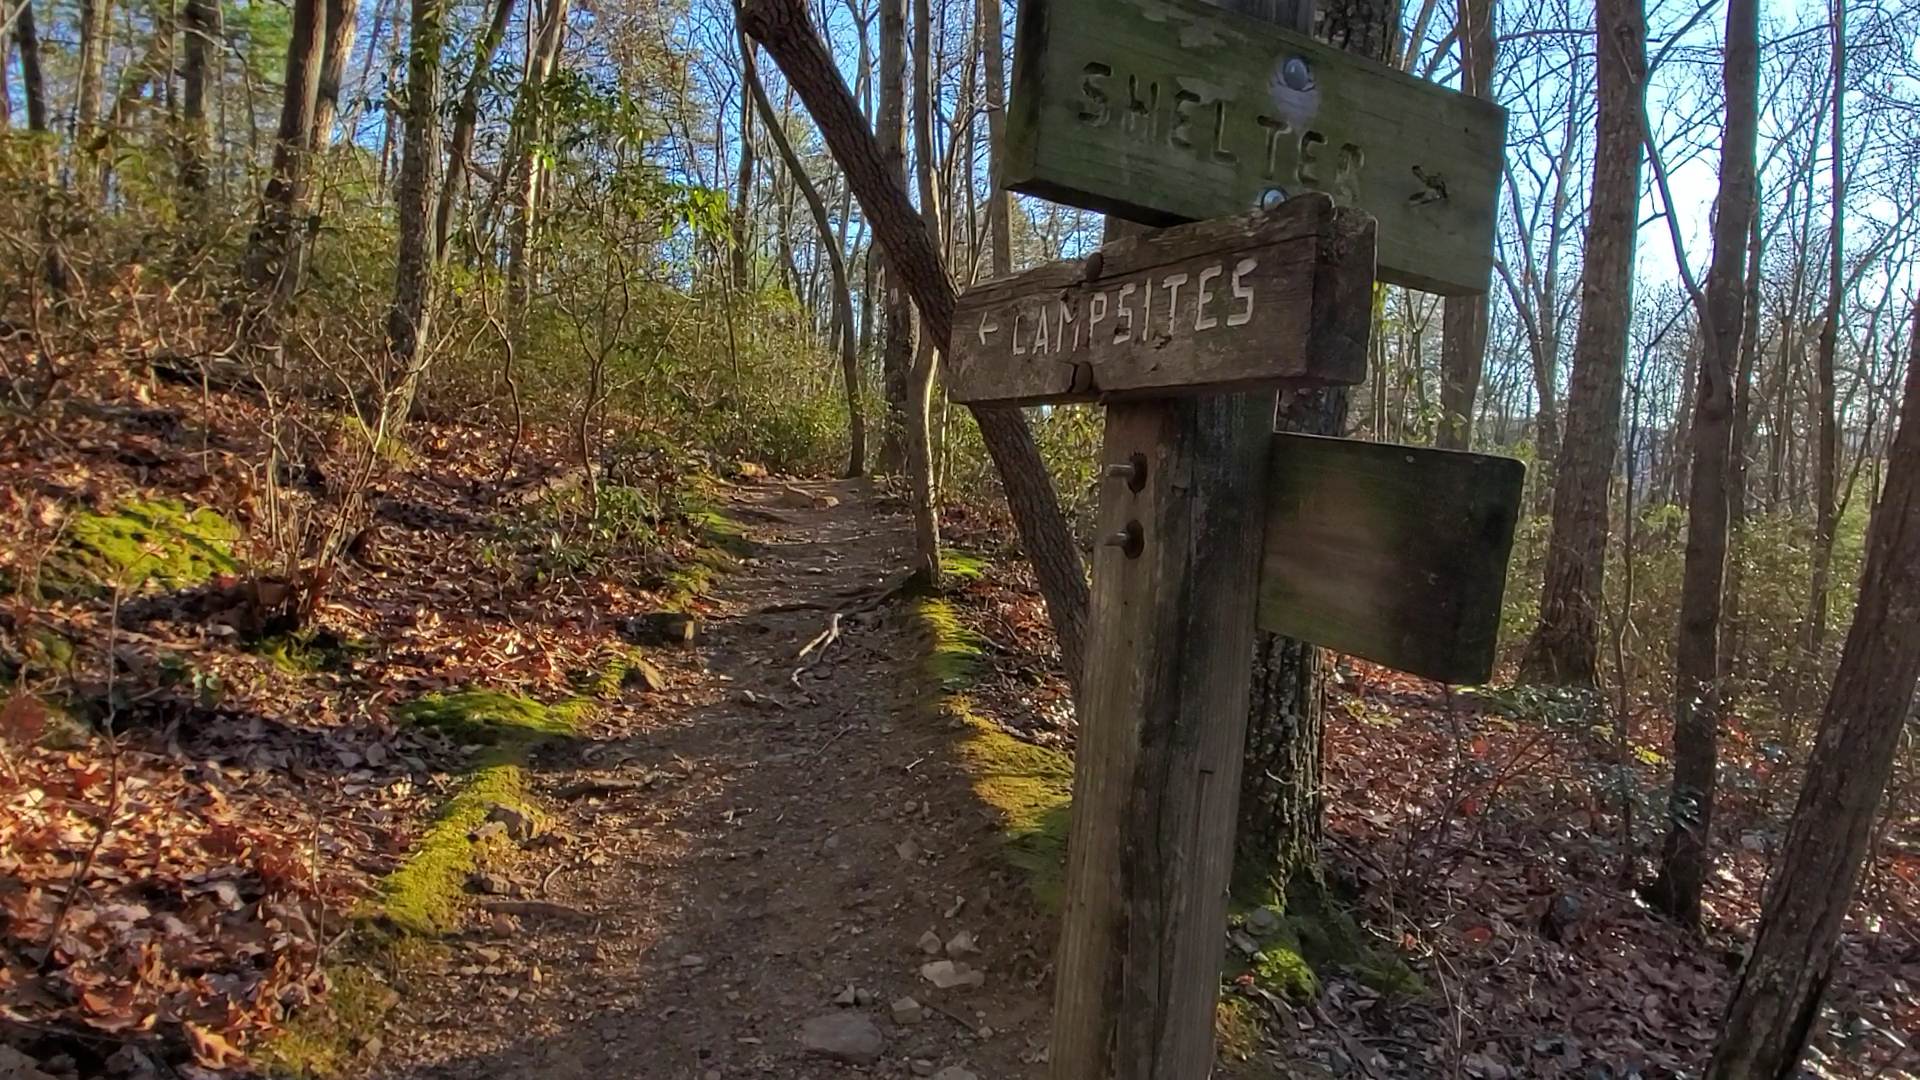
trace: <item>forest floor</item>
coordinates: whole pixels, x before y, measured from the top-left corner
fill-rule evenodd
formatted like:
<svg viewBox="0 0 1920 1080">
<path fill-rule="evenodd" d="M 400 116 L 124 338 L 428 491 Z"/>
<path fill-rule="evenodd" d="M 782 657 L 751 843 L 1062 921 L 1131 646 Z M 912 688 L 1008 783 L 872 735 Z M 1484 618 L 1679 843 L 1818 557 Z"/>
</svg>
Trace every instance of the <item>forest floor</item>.
<svg viewBox="0 0 1920 1080">
<path fill-rule="evenodd" d="M 312 634 L 275 636 L 258 625 L 261 575 L 243 537 L 265 529 L 254 469 L 279 418 L 263 401 L 106 367 L 11 422 L 0 445 L 0 571 L 11 585 L 0 632 L 8 688 L 0 735 L 0 1080 L 293 1075 L 383 1078 L 631 1077 L 664 1080 L 926 1075 L 1001 1080 L 1043 1076 L 1072 718 L 1032 583 L 993 517 L 956 506 L 946 522 L 957 551 L 947 595 L 914 599 L 894 591 L 909 543 L 906 518 L 869 484 L 750 476 L 652 475 L 621 489 L 654 505 L 644 567 L 565 538 L 600 534 L 552 514 L 569 476 L 558 436 L 531 435 L 504 469 L 497 432 L 426 425 L 369 498 L 379 526 L 329 584 Z M 1462 694 L 1362 664 L 1344 664 L 1328 699 L 1329 880 L 1342 912 L 1236 910 L 1220 1029 L 1226 1070 L 1235 1076 L 1414 1080 L 1681 1077 L 1704 1062 L 1779 833 L 1782 773 L 1734 733 L 1707 939 L 1696 942 L 1652 915 L 1621 884 L 1658 835 L 1661 727 L 1646 716 L 1622 734 L 1579 703 L 1520 689 Z M 1920 1072 L 1920 835 L 1898 806 L 1890 811 L 1848 933 L 1810 1075 L 1898 1080 Z M 293 476 L 326 502 L 331 460 Z M 74 579 L 104 563 L 123 588 L 79 588 Z"/>
</svg>

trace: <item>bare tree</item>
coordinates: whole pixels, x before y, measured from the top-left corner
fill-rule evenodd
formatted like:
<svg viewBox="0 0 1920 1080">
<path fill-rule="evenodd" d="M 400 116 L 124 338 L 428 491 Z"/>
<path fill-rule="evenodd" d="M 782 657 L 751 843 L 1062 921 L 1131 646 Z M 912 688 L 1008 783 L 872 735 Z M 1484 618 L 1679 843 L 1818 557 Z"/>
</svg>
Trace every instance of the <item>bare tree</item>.
<svg viewBox="0 0 1920 1080">
<path fill-rule="evenodd" d="M 915 346 L 907 387 L 905 443 L 915 537 L 914 576 L 919 585 L 929 589 L 937 586 L 940 578 L 939 525 L 934 487 L 930 410 L 935 370 L 947 338 L 922 335 Z M 921 213 L 930 236 L 937 242 L 942 233 L 942 213 L 934 177 L 932 15 L 929 0 L 912 0 L 912 96 L 915 172 Z"/>
<path fill-rule="evenodd" d="M 987 209 L 993 277 L 1003 277 L 1012 274 L 1010 199 L 1003 187 L 1004 136 L 1006 99 L 1003 20 L 1000 0 L 978 0 L 982 30 L 989 148 L 989 182 Z"/>
<path fill-rule="evenodd" d="M 1441 361 L 1440 420 L 1436 443 L 1440 448 L 1465 449 L 1471 445 L 1475 398 L 1480 384 L 1485 354 L 1490 305 L 1487 294 L 1448 298 L 1444 302 Z M 1492 16 L 1496 0 L 1461 0 L 1456 35 L 1462 51 L 1462 91 L 1478 97 L 1491 99 L 1496 50 Z"/>
<path fill-rule="evenodd" d="M 1645 22 L 1642 0 L 1598 0 L 1598 133 L 1588 217 L 1580 319 L 1567 401 L 1566 432 L 1556 464 L 1551 527 L 1538 624 L 1525 650 L 1520 673 L 1522 681 L 1591 687 L 1597 685 L 1598 609 L 1602 586 L 1610 482 L 1618 449 L 1625 359 L 1631 317 L 1638 202 L 1644 132 Z"/>
<path fill-rule="evenodd" d="M 1848 285 L 1844 275 L 1845 198 L 1846 194 L 1845 141 L 1846 3 L 1842 0 L 1833 0 L 1831 11 L 1831 212 L 1828 254 L 1828 294 L 1821 320 L 1815 363 L 1817 432 L 1814 483 L 1815 532 L 1801 680 L 1819 661 L 1827 631 L 1831 566 L 1838 520 L 1839 456 L 1836 361 L 1841 321 Z"/>
<path fill-rule="evenodd" d="M 861 203 L 878 244 L 889 254 L 894 278 L 914 299 L 926 330 L 938 343 L 949 340 L 956 297 L 933 237 L 865 123 L 829 52 L 811 25 L 803 0 L 744 0 L 741 25 L 769 51 L 801 97 Z M 1088 588 L 1077 549 L 1024 414 L 1016 409 L 981 408 L 972 410 L 999 475 L 1026 554 L 1033 565 L 1059 643 L 1067 675 L 1077 686 L 1082 668 Z"/>
<path fill-rule="evenodd" d="M 767 95 L 753 58 L 751 42 L 744 42 L 748 50 L 744 70 L 750 92 L 770 136 L 808 206 L 828 260 L 833 282 L 833 299 L 849 423 L 849 453 L 848 476 L 864 475 L 866 450 L 864 413 L 861 401 L 859 373 L 851 292 L 844 256 L 835 235 L 824 200 L 793 147 Z"/>
<path fill-rule="evenodd" d="M 330 145 L 339 111 L 339 102 L 345 69 L 352 52 L 357 28 L 358 0 L 326 0 L 324 40 L 310 145 L 316 153 Z"/>
<path fill-rule="evenodd" d="M 504 37 L 513 12 L 514 0 L 494 0 L 491 18 L 475 48 L 473 64 L 455 114 L 452 132 L 448 145 L 447 162 L 434 213 L 433 228 L 433 248 L 435 260 L 442 261 L 446 258 L 455 207 L 462 193 L 480 112 L 480 96 L 495 55 Z"/>
<path fill-rule="evenodd" d="M 1321 777 L 1324 725 L 1323 684 L 1327 658 L 1324 650 L 1311 643 L 1262 632 L 1257 637 L 1236 836 L 1236 862 L 1240 872 L 1266 873 L 1283 886 L 1300 874 L 1317 880 L 1324 815 Z M 1377 0 L 1336 0 L 1321 7 L 1323 31 L 1331 42 L 1359 55 L 1385 62 L 1399 34 L 1398 5 Z M 1283 430 L 1322 435 L 1341 435 L 1346 425 L 1348 394 L 1345 387 L 1283 392 L 1278 402 L 1276 426 Z M 1304 30 L 1312 21 L 1312 8 L 1254 0 L 1230 5 L 1238 10 Z"/>
<path fill-rule="evenodd" d="M 294 0 L 292 26 L 288 47 L 285 86 L 270 175 L 257 221 L 250 237 L 244 275 L 248 285 L 259 294 L 283 290 L 290 284 L 295 224 L 305 201 L 323 48 L 324 0 Z"/>
<path fill-rule="evenodd" d="M 387 320 L 387 357 L 380 388 L 382 418 L 402 422 L 411 408 L 413 390 L 424 359 L 422 351 L 431 310 L 434 263 L 431 229 L 440 160 L 441 125 L 438 111 L 445 30 L 443 0 L 411 0 L 411 24 L 404 103 L 401 162 L 395 196 L 399 227 L 393 300 Z"/>
<path fill-rule="evenodd" d="M 198 225 L 204 222 L 209 178 L 207 158 L 210 131 L 206 104 L 213 88 L 213 64 L 209 61 L 218 55 L 219 8 L 215 0 L 185 0 L 182 9 L 184 36 L 182 64 L 182 104 L 179 156 L 179 180 L 185 204 L 184 219 Z"/>
<path fill-rule="evenodd" d="M 1706 1080 L 1766 1080 L 1795 1075 L 1833 972 L 1838 942 L 1920 677 L 1920 307 L 1914 309 L 1904 401 L 1898 430 L 1889 453 L 1885 486 L 1870 522 L 1859 599 L 1786 841 L 1776 863 L 1752 951 L 1735 989 Z"/>
<path fill-rule="evenodd" d="M 1673 708 L 1675 768 L 1669 807 L 1669 826 L 1661 875 L 1652 892 L 1659 906 L 1689 927 L 1698 924 L 1704 878 L 1711 864 L 1710 834 L 1715 784 L 1720 709 L 1720 621 L 1728 546 L 1730 462 L 1735 401 L 1733 381 L 1745 328 L 1747 250 L 1757 195 L 1758 56 L 1758 0 L 1729 0 L 1723 74 L 1726 114 L 1713 233 L 1714 251 L 1699 315 L 1705 349 L 1699 361 L 1690 468 L 1689 517 L 1677 635 Z"/>
<path fill-rule="evenodd" d="M 875 468 L 882 473 L 892 473 L 906 465 L 911 374 L 915 351 L 912 301 L 888 253 L 882 252 L 881 359 L 882 393 L 886 408 Z M 879 148 L 897 185 L 906 190 L 907 0 L 878 0 L 880 57 L 876 130 Z"/>
<path fill-rule="evenodd" d="M 103 88 L 111 0 L 79 0 L 78 20 L 79 38 L 78 71 L 72 133 L 75 152 L 85 151 L 88 160 L 74 162 L 71 172 L 77 182 L 90 183 L 95 171 L 91 158 L 104 143 L 98 130 Z"/>
</svg>

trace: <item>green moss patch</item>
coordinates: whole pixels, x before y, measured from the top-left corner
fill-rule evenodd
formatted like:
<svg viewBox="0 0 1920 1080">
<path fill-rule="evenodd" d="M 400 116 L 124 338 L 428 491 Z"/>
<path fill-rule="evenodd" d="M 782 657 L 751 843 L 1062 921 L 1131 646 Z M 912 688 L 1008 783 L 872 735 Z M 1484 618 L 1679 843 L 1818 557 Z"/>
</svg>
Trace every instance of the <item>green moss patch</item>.
<svg viewBox="0 0 1920 1080">
<path fill-rule="evenodd" d="M 982 652 L 983 640 L 962 625 L 951 605 L 934 597 L 915 600 L 914 615 L 929 639 L 923 661 L 924 673 L 943 690 L 936 711 L 960 731 L 959 756 L 972 778 L 974 793 L 997 812 L 1003 824 L 1003 859 L 1024 875 L 1037 900 L 1048 910 L 1057 910 L 1063 896 L 1065 855 L 1072 782 L 1072 761 L 1065 753 L 1015 739 L 976 713 L 963 690 Z"/>
<path fill-rule="evenodd" d="M 497 747 L 523 747 L 541 739 L 568 736 L 575 732 L 592 708 L 591 703 L 577 698 L 550 705 L 518 694 L 486 689 L 469 689 L 426 695 L 398 707 L 394 717 L 401 723 L 433 728 L 467 744 Z"/>
<path fill-rule="evenodd" d="M 984 650 L 984 638 L 962 625 L 952 605 L 938 599 L 924 598 L 916 601 L 915 615 L 931 639 L 931 645 L 925 660 L 925 671 L 943 688 L 954 689 L 964 685 L 971 677 L 973 670 Z"/>
<path fill-rule="evenodd" d="M 943 576 L 955 582 L 968 582 L 982 580 L 985 576 L 988 566 L 987 560 L 982 556 L 972 553 L 948 548 L 941 552 L 941 567 Z"/>
<path fill-rule="evenodd" d="M 1360 927 L 1350 908 L 1318 881 L 1303 877 L 1289 883 L 1283 894 L 1270 885 L 1241 911 L 1265 906 L 1277 915 L 1278 928 L 1260 940 L 1261 950 L 1250 959 L 1245 970 L 1269 990 L 1297 1001 L 1309 1000 L 1319 992 L 1320 976 L 1345 971 L 1380 993 L 1413 996 L 1424 992 L 1424 984 L 1396 950 L 1374 939 Z"/>
<path fill-rule="evenodd" d="M 326 965 L 331 989 L 326 999 L 273 1035 L 256 1055 L 274 1074 L 322 1080 L 356 1073 L 371 1055 L 369 1042 L 399 998 L 383 972 L 403 976 L 442 949 L 433 940 L 458 928 L 464 911 L 467 879 L 485 860 L 511 857 L 513 843 L 505 836 L 487 836 L 479 831 L 496 805 L 510 807 L 538 823 L 545 821 L 527 785 L 523 766 L 529 751 L 543 739 L 574 734 L 592 706 L 576 698 L 550 706 L 520 695 L 494 690 L 472 689 L 423 696 L 396 709 L 397 720 L 445 730 L 456 738 L 487 747 L 474 770 L 464 776 L 455 795 L 440 809 L 400 866 L 351 914 L 356 924 L 338 959 Z"/>
<path fill-rule="evenodd" d="M 620 645 L 607 647 L 596 657 L 595 666 L 569 673 L 569 681 L 580 695 L 603 701 L 616 700 L 629 683 L 645 683 L 646 677 L 642 672 L 651 666 L 640 648 L 632 646 Z"/>
<path fill-rule="evenodd" d="M 398 995 L 377 973 L 377 966 L 396 967 L 393 956 L 382 955 L 390 950 L 362 945 L 359 950 L 363 955 L 329 963 L 326 968 L 329 985 L 327 996 L 316 1008 L 301 1013 L 254 1051 L 257 1062 L 269 1076 L 283 1076 L 314 1080 L 343 1076 L 366 1064 L 386 1014 L 398 1003 Z"/>
<path fill-rule="evenodd" d="M 478 769 L 440 812 L 429 829 L 413 849 L 402 866 L 379 883 L 376 907 L 361 914 L 382 916 L 403 931 L 416 934 L 442 934 L 457 927 L 461 912 L 466 880 L 487 854 L 504 852 L 509 842 L 503 838 L 469 840 L 496 805 L 508 806 L 539 820 L 525 781 L 524 771 L 518 764 L 498 763 Z"/>
<path fill-rule="evenodd" d="M 240 533 L 234 526 L 209 508 L 190 509 L 177 499 L 128 500 L 107 513 L 80 512 L 67 522 L 62 543 L 50 554 L 42 578 L 42 589 L 56 595 L 102 595 L 118 588 L 131 594 L 148 585 L 172 589 L 198 584 L 219 575 L 236 573 L 240 568 L 231 550 Z"/>
<path fill-rule="evenodd" d="M 327 629 L 311 629 L 290 634 L 274 635 L 258 639 L 244 645 L 247 650 L 270 661 L 280 671 L 293 675 L 307 675 L 325 671 L 337 672 L 348 670 L 355 656 L 369 655 L 373 650 L 366 643 L 351 641 Z"/>
</svg>

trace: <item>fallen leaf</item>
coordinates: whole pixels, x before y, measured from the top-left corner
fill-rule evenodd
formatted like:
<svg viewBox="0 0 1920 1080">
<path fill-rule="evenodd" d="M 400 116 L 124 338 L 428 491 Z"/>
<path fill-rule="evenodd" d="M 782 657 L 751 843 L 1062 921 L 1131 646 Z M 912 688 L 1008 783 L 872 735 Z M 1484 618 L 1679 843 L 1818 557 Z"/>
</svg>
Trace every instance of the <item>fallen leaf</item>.
<svg viewBox="0 0 1920 1080">
<path fill-rule="evenodd" d="M 245 1055 L 222 1035 L 187 1021 L 183 1026 L 188 1036 L 190 1046 L 196 1062 L 211 1069 L 225 1069 L 244 1063 Z"/>
</svg>

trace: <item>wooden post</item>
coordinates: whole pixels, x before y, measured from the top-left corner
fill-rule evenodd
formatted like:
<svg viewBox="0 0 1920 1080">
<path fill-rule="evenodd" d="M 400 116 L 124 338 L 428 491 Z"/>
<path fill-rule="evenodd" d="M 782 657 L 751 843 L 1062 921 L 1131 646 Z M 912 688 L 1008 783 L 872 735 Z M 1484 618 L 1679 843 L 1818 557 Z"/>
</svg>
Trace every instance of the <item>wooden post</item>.
<svg viewBox="0 0 1920 1080">
<path fill-rule="evenodd" d="M 1070 829 L 1062 938 L 1056 962 L 1049 1080 L 1200 1080 L 1210 1074 L 1251 671 L 1268 453 L 1276 400 L 1271 392 L 1109 405 L 1106 421 L 1100 517 Z M 1311 0 L 1277 10 L 1271 0 L 1244 0 L 1227 5 L 1285 25 L 1310 26 Z"/>
<path fill-rule="evenodd" d="M 1200 1080 L 1213 1062 L 1213 1016 L 1217 999 L 1250 677 L 1262 529 L 1261 498 L 1274 405 L 1270 394 L 1145 401 L 1108 406 L 1103 460 L 1133 467 L 1132 477 L 1110 476 L 1101 493 L 1102 542 L 1096 554 L 1072 808 L 1063 932 L 1057 961 L 1051 1080 Z"/>
</svg>

